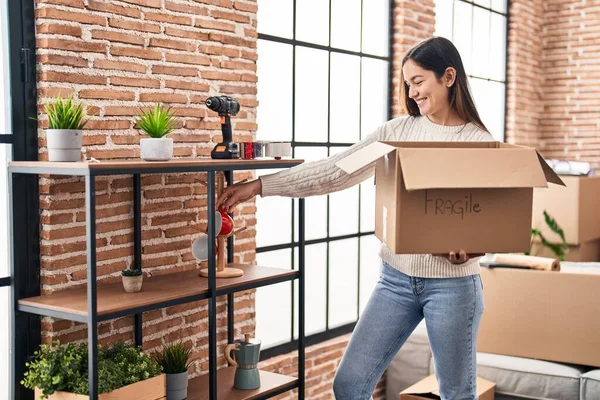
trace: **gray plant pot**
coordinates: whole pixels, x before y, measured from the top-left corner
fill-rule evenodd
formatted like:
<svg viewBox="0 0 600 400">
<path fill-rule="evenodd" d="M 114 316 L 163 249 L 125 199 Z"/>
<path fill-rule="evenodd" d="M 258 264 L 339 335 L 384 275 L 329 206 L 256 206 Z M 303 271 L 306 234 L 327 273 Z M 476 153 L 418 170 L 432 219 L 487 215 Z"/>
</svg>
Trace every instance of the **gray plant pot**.
<svg viewBox="0 0 600 400">
<path fill-rule="evenodd" d="M 138 275 L 140 276 L 122 276 L 122 281 L 124 289 L 127 293 L 129 293 L 140 292 L 142 288 L 143 282 L 143 275 Z"/>
<path fill-rule="evenodd" d="M 173 139 L 169 138 L 144 138 L 140 140 L 140 156 L 143 160 L 150 161 L 166 161 L 170 160 L 173 156 Z"/>
<path fill-rule="evenodd" d="M 187 398 L 188 378 L 188 371 L 184 371 L 186 372 L 175 374 L 166 374 L 166 385 L 167 393 L 166 400 L 182 400 Z"/>
<path fill-rule="evenodd" d="M 49 161 L 64 162 L 77 162 L 81 160 L 81 154 L 83 131 L 79 130 L 53 129 L 48 129 L 46 131 L 48 154 L 49 152 Z"/>
</svg>

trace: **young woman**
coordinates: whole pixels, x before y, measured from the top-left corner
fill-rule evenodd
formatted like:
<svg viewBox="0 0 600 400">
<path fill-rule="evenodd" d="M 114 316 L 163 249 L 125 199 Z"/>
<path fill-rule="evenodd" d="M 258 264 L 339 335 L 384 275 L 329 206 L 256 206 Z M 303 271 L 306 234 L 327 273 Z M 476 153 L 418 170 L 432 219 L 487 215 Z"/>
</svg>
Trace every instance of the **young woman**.
<svg viewBox="0 0 600 400">
<path fill-rule="evenodd" d="M 356 326 L 335 377 L 334 392 L 337 399 L 348 400 L 369 399 L 378 381 L 392 359 L 421 320 L 425 319 L 434 359 L 436 373 L 442 399 L 476 399 L 476 341 L 480 320 L 484 307 L 477 255 L 468 255 L 462 250 L 445 255 L 419 254 L 394 254 L 383 244 L 379 254 L 383 262 L 382 274 Z M 334 165 L 337 161 L 375 141 L 494 141 L 479 116 L 469 91 L 467 77 L 458 51 L 448 39 L 436 37 L 422 42 L 407 53 L 402 62 L 401 78 L 403 82 L 401 96 L 409 115 L 396 118 L 384 124 L 366 138 L 344 152 L 320 161 L 308 163 L 249 182 L 228 187 L 217 200 L 217 205 L 230 211 L 239 204 L 257 195 L 270 196 L 305 197 L 330 193 L 355 185 L 374 175 L 374 165 L 368 166 L 352 174 L 347 174 Z"/>
</svg>

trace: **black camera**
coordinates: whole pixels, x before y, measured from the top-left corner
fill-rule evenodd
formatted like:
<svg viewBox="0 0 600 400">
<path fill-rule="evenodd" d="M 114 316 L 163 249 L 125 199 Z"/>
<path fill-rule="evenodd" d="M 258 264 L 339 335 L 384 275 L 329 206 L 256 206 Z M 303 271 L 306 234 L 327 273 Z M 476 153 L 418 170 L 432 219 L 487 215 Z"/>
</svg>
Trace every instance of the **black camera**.
<svg viewBox="0 0 600 400">
<path fill-rule="evenodd" d="M 232 97 L 228 96 L 214 96 L 208 98 L 205 102 L 206 106 L 210 109 L 216 112 L 220 115 L 236 115 L 240 110 L 240 105 L 238 101 Z"/>
</svg>

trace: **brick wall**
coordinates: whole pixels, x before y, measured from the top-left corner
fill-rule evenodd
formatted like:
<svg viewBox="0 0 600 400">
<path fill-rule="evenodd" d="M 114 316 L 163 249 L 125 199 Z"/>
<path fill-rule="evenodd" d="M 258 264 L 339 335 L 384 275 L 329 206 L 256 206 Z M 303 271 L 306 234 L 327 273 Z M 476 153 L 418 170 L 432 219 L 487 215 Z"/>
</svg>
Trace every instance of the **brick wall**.
<svg viewBox="0 0 600 400">
<path fill-rule="evenodd" d="M 598 63 L 600 48 L 597 39 L 600 29 L 600 8 L 588 2 L 577 2 L 565 0 L 533 1 L 511 0 L 510 17 L 512 21 L 509 36 L 509 120 L 507 136 L 511 141 L 537 146 L 547 158 L 588 161 L 596 168 L 600 168 L 600 67 Z"/>
<path fill-rule="evenodd" d="M 70 95 L 89 104 L 92 118 L 85 131 L 84 157 L 102 160 L 138 157 L 140 135 L 133 122 L 139 108 L 161 102 L 170 105 L 181 119 L 178 130 L 169 136 L 175 140 L 175 157 L 206 156 L 220 136 L 219 119 L 203 105 L 202 101 L 212 94 L 233 94 L 240 100 L 243 109 L 233 122 L 238 140 L 252 140 L 256 129 L 256 1 L 206 0 L 189 1 L 173 0 L 38 0 L 36 14 L 40 128 L 48 127 L 42 105 L 57 95 Z M 144 270 L 155 275 L 198 268 L 189 250 L 195 229 L 206 225 L 206 189 L 196 179 L 205 175 L 172 174 L 142 176 L 142 246 Z M 84 181 L 80 178 L 60 178 L 45 176 L 40 179 L 42 292 L 46 293 L 85 284 L 86 268 Z M 100 283 L 120 280 L 119 272 L 133 263 L 132 177 L 118 176 L 97 180 L 97 272 Z M 179 338 L 191 341 L 195 347 L 193 376 L 207 370 L 207 302 L 195 303 L 144 313 L 144 346 L 147 350 Z M 252 201 L 237 211 L 235 218 L 238 225 L 245 224 L 249 229 L 237 236 L 236 262 L 254 262 L 255 207 Z M 43 341 L 59 338 L 63 341 L 85 340 L 86 325 L 45 318 L 43 322 Z M 236 335 L 254 331 L 254 293 L 250 291 L 236 295 Z M 99 325 L 100 342 L 133 338 L 133 320 L 130 316 Z M 226 305 L 221 298 L 219 304 L 219 350 L 226 345 Z M 39 129 L 40 160 L 47 159 L 44 131 Z M 236 179 L 252 176 L 248 173 L 240 173 Z"/>
</svg>

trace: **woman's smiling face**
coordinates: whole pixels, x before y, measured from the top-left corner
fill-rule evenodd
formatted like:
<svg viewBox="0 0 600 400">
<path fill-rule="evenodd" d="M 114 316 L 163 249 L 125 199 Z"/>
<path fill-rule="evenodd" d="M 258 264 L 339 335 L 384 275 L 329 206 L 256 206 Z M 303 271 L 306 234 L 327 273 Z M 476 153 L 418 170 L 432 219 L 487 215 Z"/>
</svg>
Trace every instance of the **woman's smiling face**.
<svg viewBox="0 0 600 400">
<path fill-rule="evenodd" d="M 444 76 L 438 80 L 434 72 L 429 70 L 424 69 L 412 60 L 408 60 L 404 65 L 402 69 L 407 91 L 410 99 L 416 102 L 421 115 L 426 116 L 431 116 L 448 109 L 449 105 L 448 95 L 449 89 L 454 80 L 451 74 L 448 82 L 448 75 Z"/>
</svg>

